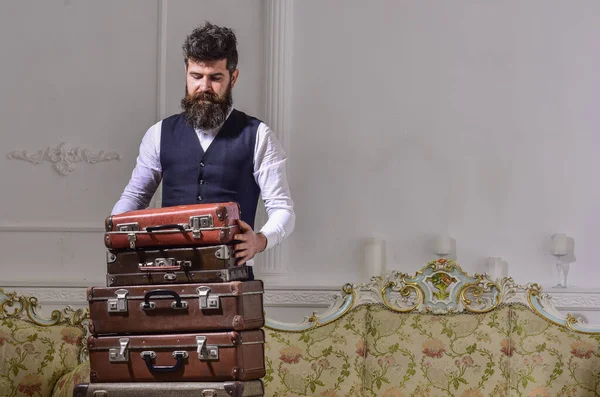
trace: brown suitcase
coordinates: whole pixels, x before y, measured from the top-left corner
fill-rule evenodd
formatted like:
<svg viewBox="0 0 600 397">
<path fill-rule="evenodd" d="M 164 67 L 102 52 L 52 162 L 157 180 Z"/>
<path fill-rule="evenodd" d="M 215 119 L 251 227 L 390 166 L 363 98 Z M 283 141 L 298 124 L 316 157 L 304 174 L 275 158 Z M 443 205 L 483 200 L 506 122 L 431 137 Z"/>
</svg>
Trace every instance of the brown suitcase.
<svg viewBox="0 0 600 397">
<path fill-rule="evenodd" d="M 221 382 L 170 382 L 160 383 L 156 382 L 90 383 L 79 384 L 74 387 L 73 397 L 188 397 L 260 397 L 264 396 L 264 386 L 261 380 Z"/>
<path fill-rule="evenodd" d="M 177 248 L 154 250 L 139 250 L 115 252 L 107 251 L 107 286 L 196 283 L 219 282 L 249 279 L 248 270 L 245 266 L 237 266 L 232 245 L 216 245 L 218 246 Z"/>
<path fill-rule="evenodd" d="M 263 304 L 263 282 L 259 280 L 220 283 L 114 287 L 91 287 L 87 289 L 87 299 L 89 303 L 90 329 L 93 335 L 123 334 L 177 333 L 224 330 L 243 330 L 261 328 L 265 324 Z"/>
<path fill-rule="evenodd" d="M 258 380 L 266 375 L 264 345 L 265 335 L 262 329 L 257 330 L 160 335 L 105 336 L 98 337 L 89 336 L 88 343 L 91 383 L 130 382 L 213 382 Z"/>
<path fill-rule="evenodd" d="M 235 234 L 239 233 L 240 229 L 237 222 L 240 216 L 239 204 L 234 202 L 199 204 L 147 209 L 132 211 L 107 217 L 105 221 L 105 227 L 106 231 L 104 241 L 107 248 L 114 250 L 133 249 L 155 247 L 175 247 L 216 245 L 233 243 Z"/>
</svg>

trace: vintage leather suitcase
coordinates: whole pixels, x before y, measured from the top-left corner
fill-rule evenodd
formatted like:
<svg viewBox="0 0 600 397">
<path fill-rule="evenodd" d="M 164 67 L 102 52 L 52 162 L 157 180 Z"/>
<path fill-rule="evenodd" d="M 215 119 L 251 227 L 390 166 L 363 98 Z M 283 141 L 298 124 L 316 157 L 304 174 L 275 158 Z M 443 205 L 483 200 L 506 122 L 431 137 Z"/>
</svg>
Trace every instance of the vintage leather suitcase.
<svg viewBox="0 0 600 397">
<path fill-rule="evenodd" d="M 263 329 L 254 330 L 204 333 L 170 334 L 166 335 L 90 336 L 87 341 L 89 354 L 91 383 L 132 382 L 214 382 L 258 380 L 266 375 L 264 346 L 265 336 Z"/>
<path fill-rule="evenodd" d="M 254 380 L 242 382 L 238 381 L 226 382 L 167 382 L 163 383 L 151 382 L 107 383 L 85 383 L 76 385 L 73 393 L 73 397 L 260 397 L 264 396 L 264 386 L 261 380 Z"/>
<path fill-rule="evenodd" d="M 240 208 L 238 203 L 232 202 L 224 203 L 198 204 L 146 209 L 133 211 L 107 217 L 105 221 L 105 227 L 106 231 L 104 241 L 107 248 L 114 250 L 133 249 L 153 247 L 176 247 L 216 245 L 233 243 L 235 234 L 239 233 L 240 229 L 237 222 L 240 216 Z"/>
<path fill-rule="evenodd" d="M 115 252 L 107 251 L 107 286 L 141 285 L 154 284 L 169 284 L 219 282 L 249 279 L 248 270 L 245 266 L 237 266 L 235 261 L 233 247 L 229 245 L 216 245 L 218 246 L 177 248 L 154 250 L 139 250 Z"/>
<path fill-rule="evenodd" d="M 87 289 L 87 299 L 89 303 L 90 329 L 93 335 L 124 334 L 177 333 L 222 330 L 241 330 L 261 328 L 265 322 L 263 305 L 264 283 L 260 280 L 217 283 L 146 286 L 107 287 L 91 287 Z"/>
</svg>

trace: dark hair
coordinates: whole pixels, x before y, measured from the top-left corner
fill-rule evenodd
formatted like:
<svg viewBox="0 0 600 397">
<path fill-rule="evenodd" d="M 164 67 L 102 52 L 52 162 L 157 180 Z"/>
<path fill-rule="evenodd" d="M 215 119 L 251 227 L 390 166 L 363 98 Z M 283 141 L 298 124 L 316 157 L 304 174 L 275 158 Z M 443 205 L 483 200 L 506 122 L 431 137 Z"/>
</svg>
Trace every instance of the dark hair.
<svg viewBox="0 0 600 397">
<path fill-rule="evenodd" d="M 227 59 L 227 68 L 230 73 L 236 69 L 238 61 L 237 44 L 237 40 L 235 34 L 231 29 L 217 26 L 207 21 L 204 26 L 196 28 L 186 39 L 182 47 L 186 67 L 189 59 L 196 62 L 207 61 L 215 61 L 223 59 Z"/>
</svg>

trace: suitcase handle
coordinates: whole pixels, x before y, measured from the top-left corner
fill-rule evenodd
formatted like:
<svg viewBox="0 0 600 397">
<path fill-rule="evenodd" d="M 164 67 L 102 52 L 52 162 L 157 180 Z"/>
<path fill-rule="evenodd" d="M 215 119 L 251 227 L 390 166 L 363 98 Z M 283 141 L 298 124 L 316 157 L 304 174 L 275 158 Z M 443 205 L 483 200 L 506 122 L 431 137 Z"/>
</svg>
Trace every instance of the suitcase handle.
<svg viewBox="0 0 600 397">
<path fill-rule="evenodd" d="M 167 224 L 163 225 L 151 226 L 145 228 L 146 232 L 150 233 L 155 231 L 169 229 L 177 229 L 181 231 L 181 232 L 185 232 L 186 230 L 184 226 L 179 224 Z"/>
<path fill-rule="evenodd" d="M 172 354 L 176 361 L 175 365 L 171 366 L 158 366 L 153 364 L 152 360 L 156 357 L 156 353 L 153 351 L 143 351 L 140 356 L 145 360 L 146 365 L 150 372 L 161 373 L 177 372 L 181 368 L 183 364 L 183 359 L 188 357 L 187 351 L 174 351 Z"/>
<path fill-rule="evenodd" d="M 140 304 L 141 310 L 152 310 L 156 308 L 156 304 L 154 302 L 150 302 L 150 297 L 158 295 L 169 295 L 175 297 L 175 302 L 172 301 L 171 308 L 176 309 L 187 309 L 189 304 L 185 301 L 182 301 L 180 295 L 176 292 L 172 290 L 160 289 L 149 291 L 144 295 L 144 302 Z"/>
</svg>

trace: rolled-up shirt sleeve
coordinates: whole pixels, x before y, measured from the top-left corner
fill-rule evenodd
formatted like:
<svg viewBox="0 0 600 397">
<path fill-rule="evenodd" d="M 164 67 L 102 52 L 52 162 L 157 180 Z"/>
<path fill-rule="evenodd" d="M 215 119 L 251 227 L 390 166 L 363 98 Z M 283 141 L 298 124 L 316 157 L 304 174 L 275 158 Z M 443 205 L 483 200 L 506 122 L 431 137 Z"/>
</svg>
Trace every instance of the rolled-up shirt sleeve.
<svg viewBox="0 0 600 397">
<path fill-rule="evenodd" d="M 262 199 L 269 219 L 260 230 L 267 238 L 267 249 L 277 246 L 287 237 L 291 234 L 295 226 L 295 218 L 294 205 L 291 198 L 286 169 L 287 157 L 279 141 L 271 129 L 266 124 L 261 123 L 257 132 L 256 146 L 254 164 L 254 177 L 261 190 Z"/>
<path fill-rule="evenodd" d="M 162 177 L 162 173 L 160 161 L 160 142 L 161 122 L 158 122 L 148 129 L 141 142 L 137 159 L 129 181 L 119 199 L 111 211 L 112 215 L 135 210 L 147 208 L 160 183 Z"/>
</svg>

